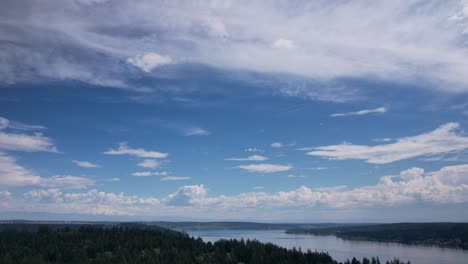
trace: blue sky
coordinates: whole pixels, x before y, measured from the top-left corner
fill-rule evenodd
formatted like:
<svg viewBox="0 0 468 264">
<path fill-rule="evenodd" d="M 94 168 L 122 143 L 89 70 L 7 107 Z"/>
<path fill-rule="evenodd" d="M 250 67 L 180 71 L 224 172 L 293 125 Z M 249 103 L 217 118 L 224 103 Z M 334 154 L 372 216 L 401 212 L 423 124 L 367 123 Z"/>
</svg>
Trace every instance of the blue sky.
<svg viewBox="0 0 468 264">
<path fill-rule="evenodd" d="M 468 69 L 468 3 L 464 1 L 316 1 L 261 1 L 251 2 L 211 1 L 205 3 L 109 0 L 41 1 L 25 1 L 3 1 L 0 10 L 0 188 L 0 211 L 4 218 L 118 220 L 239 220 L 277 222 L 383 222 L 410 221 L 467 221 L 468 217 L 468 79 L 465 74 Z"/>
</svg>

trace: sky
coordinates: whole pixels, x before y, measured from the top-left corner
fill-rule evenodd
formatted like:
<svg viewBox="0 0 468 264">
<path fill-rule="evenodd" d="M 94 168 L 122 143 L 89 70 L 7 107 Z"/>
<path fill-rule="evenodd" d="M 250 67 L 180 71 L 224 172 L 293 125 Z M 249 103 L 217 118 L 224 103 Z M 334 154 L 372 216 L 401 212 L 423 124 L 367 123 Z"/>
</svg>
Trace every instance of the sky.
<svg viewBox="0 0 468 264">
<path fill-rule="evenodd" d="M 0 3 L 0 219 L 57 220 L 176 221 L 339 222 L 369 222 L 468 221 L 468 17 L 468 1 L 358 1 L 187 1 L 69 0 L 58 1 L 5 0 Z"/>
</svg>

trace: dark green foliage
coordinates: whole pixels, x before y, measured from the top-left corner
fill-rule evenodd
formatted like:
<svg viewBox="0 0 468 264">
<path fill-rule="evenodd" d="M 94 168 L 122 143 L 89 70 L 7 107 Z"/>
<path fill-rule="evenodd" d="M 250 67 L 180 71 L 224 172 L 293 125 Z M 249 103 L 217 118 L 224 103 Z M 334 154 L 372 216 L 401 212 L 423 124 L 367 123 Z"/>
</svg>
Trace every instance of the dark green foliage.
<svg viewBox="0 0 468 264">
<path fill-rule="evenodd" d="M 255 241 L 222 240 L 213 244 L 204 242 L 200 239 L 191 238 L 187 235 L 167 230 L 117 226 L 113 227 L 90 227 L 52 229 L 46 226 L 38 227 L 37 232 L 12 230 L 0 233 L 0 263 L 138 263 L 237 263 L 241 262 L 248 263 L 336 263 L 327 253 L 308 252 L 304 253 L 296 250 L 289 250 L 270 244 L 266 244 Z"/>
<path fill-rule="evenodd" d="M 205 263 L 209 264 L 238 263 L 258 264 L 263 263 L 297 263 L 338 264 L 328 254 L 310 251 L 304 252 L 300 249 L 289 250 L 270 243 L 263 243 L 253 240 L 222 240 L 215 243 L 205 243 L 199 238 L 192 238 L 185 234 L 157 227 L 152 228 L 136 224 L 121 224 L 112 226 L 107 225 L 95 226 L 84 225 L 80 226 L 61 227 L 41 225 L 34 229 L 13 229 L 0 232 L 0 263 L 39 263 L 97 263 L 101 264 L 109 263 L 113 264 L 122 263 Z M 366 258 L 361 262 L 356 259 L 345 263 L 362 264 L 371 264 L 370 260 Z M 372 258 L 372 264 L 381 264 L 378 260 Z M 405 264 L 395 260 L 387 263 L 396 264 Z"/>
</svg>

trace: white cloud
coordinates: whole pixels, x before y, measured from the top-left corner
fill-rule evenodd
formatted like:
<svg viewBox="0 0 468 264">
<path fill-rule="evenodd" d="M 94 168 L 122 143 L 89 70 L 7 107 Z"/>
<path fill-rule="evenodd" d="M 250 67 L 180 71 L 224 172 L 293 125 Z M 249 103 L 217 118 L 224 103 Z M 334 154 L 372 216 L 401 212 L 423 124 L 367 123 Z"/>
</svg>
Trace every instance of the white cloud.
<svg viewBox="0 0 468 264">
<path fill-rule="evenodd" d="M 202 25 L 204 25 L 204 28 L 208 36 L 218 38 L 225 38 L 229 37 L 229 35 L 226 28 L 224 23 L 221 20 L 214 17 L 207 17 L 203 19 L 202 20 Z"/>
<path fill-rule="evenodd" d="M 420 156 L 431 155 L 465 150 L 468 149 L 468 138 L 456 133 L 456 131 L 459 127 L 459 123 L 448 123 L 441 126 L 434 131 L 414 136 L 406 137 L 398 139 L 393 143 L 373 146 L 361 145 L 354 145 L 349 143 L 345 143 L 338 145 L 323 146 L 319 147 L 304 149 L 307 150 L 313 150 L 306 155 L 319 156 L 337 160 L 356 159 L 362 159 L 369 163 L 380 164 L 384 164 Z"/>
<path fill-rule="evenodd" d="M 86 168 L 99 168 L 100 166 L 100 165 L 86 161 L 73 160 L 72 162 L 74 163 L 78 166 Z"/>
<path fill-rule="evenodd" d="M 235 161 L 263 161 L 268 160 L 268 158 L 260 155 L 253 155 L 246 158 L 227 158 L 224 160 Z"/>
<path fill-rule="evenodd" d="M 182 176 L 184 177 L 176 176 L 166 176 L 161 178 L 161 181 L 175 181 L 190 180 L 191 178 L 192 177 Z"/>
<path fill-rule="evenodd" d="M 44 129 L 46 128 L 42 126 L 33 125 L 29 125 L 14 121 L 11 121 L 5 118 L 0 117 L 0 149 L 14 151 L 36 152 L 40 151 L 51 152 L 58 152 L 53 142 L 50 138 L 44 136 L 40 133 L 27 134 L 19 133 L 5 132 L 6 129 L 29 131 Z"/>
<path fill-rule="evenodd" d="M 41 182 L 41 177 L 37 176 L 35 173 L 28 170 L 21 166 L 16 163 L 16 159 L 12 157 L 0 152 L 0 186 L 10 186 L 14 187 L 21 186 L 37 185 Z"/>
<path fill-rule="evenodd" d="M 161 164 L 161 163 L 155 160 L 150 159 L 146 159 L 141 162 L 137 164 L 137 166 L 154 169 L 159 167 Z"/>
<path fill-rule="evenodd" d="M 143 158 L 165 158 L 169 155 L 166 153 L 164 153 L 156 151 L 145 151 L 147 150 L 141 148 L 135 149 L 129 148 L 126 143 L 121 143 L 118 149 L 117 150 L 111 149 L 109 150 L 104 152 L 104 154 L 113 155 L 129 155 L 138 157 Z"/>
<path fill-rule="evenodd" d="M 95 180 L 88 178 L 79 176 L 63 175 L 58 175 L 47 178 L 41 178 L 40 182 L 38 185 L 42 187 L 49 188 L 53 188 L 74 189 L 85 189 L 95 184 Z"/>
<path fill-rule="evenodd" d="M 183 130 L 185 136 L 207 136 L 211 134 L 210 132 L 202 128 L 198 127 L 192 127 L 188 128 L 185 128 L 184 131 Z"/>
<path fill-rule="evenodd" d="M 0 132 L 0 149 L 12 151 L 39 152 L 37 151 L 52 152 L 58 152 L 56 147 L 55 147 L 53 142 L 50 138 L 46 137 L 39 133 L 35 133 L 34 135 L 30 135 L 14 133 L 8 133 Z"/>
<path fill-rule="evenodd" d="M 248 152 L 261 152 L 259 153 L 265 152 L 263 150 L 255 148 L 247 148 L 243 151 Z"/>
<path fill-rule="evenodd" d="M 2 199 L 6 199 L 11 197 L 11 193 L 7 191 L 0 191 L 0 200 Z"/>
<path fill-rule="evenodd" d="M 249 172 L 268 173 L 279 172 L 291 170 L 294 166 L 287 165 L 267 164 L 251 164 L 249 165 L 243 165 L 235 167 L 238 168 L 249 171 Z"/>
<path fill-rule="evenodd" d="M 145 54 L 136 56 L 132 58 L 127 58 L 127 62 L 137 67 L 146 72 L 149 72 L 155 68 L 160 66 L 169 64 L 173 62 L 171 58 L 171 57 L 158 54 L 154 52 L 150 52 Z"/>
<path fill-rule="evenodd" d="M 332 117 L 340 117 L 351 116 L 355 116 L 366 115 L 374 113 L 384 113 L 388 111 L 388 109 L 384 107 L 377 107 L 379 108 L 371 109 L 367 109 L 353 112 L 341 113 L 337 113 L 329 115 Z"/>
<path fill-rule="evenodd" d="M 296 48 L 296 46 L 293 41 L 288 39 L 287 39 L 282 38 L 278 39 L 271 45 L 275 48 L 279 48 L 292 49 Z"/>
<path fill-rule="evenodd" d="M 275 143 L 271 143 L 270 146 L 273 148 L 282 148 L 284 146 L 283 143 L 279 142 L 273 142 Z"/>
<path fill-rule="evenodd" d="M 0 191 L 0 208 L 3 207 L 9 207 L 10 205 L 11 196 L 12 196 L 10 192 L 8 191 Z"/>
<path fill-rule="evenodd" d="M 24 196 L 26 204 L 23 210 L 30 211 L 35 211 L 37 207 L 41 208 L 42 212 L 57 213 L 74 213 L 78 212 L 82 214 L 103 215 L 131 215 L 148 213 L 148 206 L 152 207 L 157 205 L 161 202 L 156 198 L 152 197 L 144 198 L 136 196 L 130 196 L 123 193 L 107 193 L 94 189 L 86 192 L 76 193 L 65 193 L 58 189 L 51 188 L 49 189 L 36 189 L 25 193 Z"/>
<path fill-rule="evenodd" d="M 206 188 L 202 185 L 188 185 L 180 187 L 174 192 L 160 199 L 153 197 L 141 197 L 119 193 L 108 193 L 96 190 L 91 190 L 84 192 L 66 192 L 58 188 L 40 189 L 32 190 L 24 194 L 24 202 L 8 193 L 2 191 L 0 195 L 12 203 L 10 209 L 20 208 L 25 211 L 34 211 L 40 208 L 44 212 L 76 213 L 106 215 L 154 215 L 157 211 L 174 212 L 179 215 L 186 215 L 188 211 L 193 212 L 200 212 L 202 216 L 210 212 L 217 212 L 219 216 L 234 211 L 236 215 L 255 212 L 254 217 L 261 216 L 262 212 L 270 215 L 278 211 L 298 210 L 302 212 L 307 209 L 327 210 L 331 215 L 335 212 L 360 212 L 358 210 L 369 208 L 388 210 L 406 205 L 432 204 L 437 205 L 462 205 L 468 203 L 468 164 L 454 166 L 446 166 L 436 171 L 426 172 L 421 168 L 412 168 L 402 171 L 396 175 L 383 176 L 374 184 L 351 188 L 344 185 L 313 188 L 302 186 L 296 189 L 271 193 L 260 191 L 210 197 Z M 183 206 L 183 210 L 175 210 L 178 206 Z"/>
<path fill-rule="evenodd" d="M 16 130 L 23 130 L 27 131 L 36 130 L 42 130 L 46 128 L 46 127 L 38 125 L 30 125 L 14 121 L 6 119 L 7 118 L 0 117 L 0 130 L 2 130 L 8 128 Z"/>
<path fill-rule="evenodd" d="M 252 189 L 259 190 L 261 190 L 265 188 L 262 186 L 256 186 Z"/>
<path fill-rule="evenodd" d="M 369 3 L 365 1 L 341 1 L 337 3 L 326 1 L 300 1 L 292 4 L 288 1 L 233 1 L 221 2 L 201 1 L 185 6 L 173 1 L 108 1 L 106 8 L 95 8 L 101 0 L 89 1 L 97 4 L 76 6 L 75 1 L 30 1 L 26 2 L 29 12 L 2 2 L 2 14 L 8 21 L 8 34 L 2 34 L 2 43 L 11 43 L 16 40 L 16 45 L 4 45 L 0 57 L 6 57 L 0 66 L 1 80 L 11 83 L 26 79 L 35 74 L 52 78 L 62 78 L 67 77 L 86 81 L 120 85 L 124 78 L 119 76 L 122 72 L 114 72 L 122 60 L 137 54 L 143 54 L 127 60 L 146 71 L 165 63 L 171 63 L 172 59 L 154 52 L 155 48 L 183 61 L 206 64 L 224 68 L 291 74 L 317 80 L 335 80 L 341 78 L 365 78 L 371 77 L 395 81 L 421 81 L 439 85 L 421 85 L 426 87 L 452 91 L 466 91 L 468 62 L 465 43 L 467 29 L 466 4 L 462 1 L 382 1 Z M 50 46 L 63 48 L 56 43 L 70 46 L 82 52 L 75 55 L 65 49 L 64 54 L 57 52 L 45 59 L 44 52 Z M 280 43 L 288 43 L 292 40 L 302 48 L 288 49 L 288 56 L 281 56 L 282 50 L 270 46 L 275 39 Z M 93 66 L 88 58 L 104 57 L 109 67 Z M 294 94 L 298 89 L 295 84 L 287 88 L 277 87 L 285 93 Z M 47 16 L 53 6 L 56 11 L 53 17 Z M 306 86 L 301 95 L 307 95 L 311 89 Z M 289 48 L 292 44 L 280 44 Z M 107 24 L 112 19 L 114 26 Z"/>
<path fill-rule="evenodd" d="M 185 186 L 180 187 L 177 191 L 169 195 L 164 199 L 165 203 L 171 206 L 187 206 L 192 205 L 201 204 L 206 197 L 207 191 L 203 185 L 191 185 Z"/>
<path fill-rule="evenodd" d="M 0 152 L 0 186 L 18 187 L 25 186 L 31 186 L 53 188 L 76 189 L 82 189 L 94 185 L 95 181 L 91 179 L 84 177 L 65 175 L 58 175 L 46 178 L 38 176 L 33 172 L 24 168 L 16 163 L 16 159 L 12 157 Z"/>
<path fill-rule="evenodd" d="M 132 173 L 133 176 L 140 177 L 157 176 L 167 176 L 168 174 L 168 173 L 164 171 L 162 172 L 156 172 L 147 171 L 143 172 L 136 172 Z"/>
<path fill-rule="evenodd" d="M 426 173 L 420 168 L 413 168 L 403 171 L 398 176 L 383 176 L 377 184 L 350 189 L 345 186 L 320 187 L 314 190 L 305 186 L 289 191 L 282 191 L 271 194 L 260 192 L 243 193 L 232 196 L 207 197 L 207 191 L 202 185 L 186 186 L 181 187 L 176 193 L 172 194 L 166 198 L 166 202 L 172 202 L 172 205 L 214 206 L 216 208 L 243 208 L 252 207 L 257 209 L 264 208 L 303 208 L 326 207 L 338 209 L 343 208 L 357 208 L 391 206 L 396 206 L 404 204 L 424 203 L 445 204 L 455 204 L 468 203 L 468 165 L 442 167 L 439 171 Z"/>
<path fill-rule="evenodd" d="M 303 175 L 298 175 L 290 174 L 286 176 L 288 177 L 286 178 L 305 178 L 305 176 Z"/>
</svg>

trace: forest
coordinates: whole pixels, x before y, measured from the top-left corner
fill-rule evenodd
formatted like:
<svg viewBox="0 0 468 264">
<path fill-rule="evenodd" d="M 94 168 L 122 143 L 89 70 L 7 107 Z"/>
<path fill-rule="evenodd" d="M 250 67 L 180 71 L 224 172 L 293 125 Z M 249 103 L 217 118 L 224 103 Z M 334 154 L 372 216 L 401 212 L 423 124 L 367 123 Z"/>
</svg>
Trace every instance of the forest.
<svg viewBox="0 0 468 264">
<path fill-rule="evenodd" d="M 268 243 L 263 243 L 253 240 L 223 240 L 213 243 L 205 243 L 199 238 L 193 238 L 184 233 L 174 231 L 158 227 L 150 227 L 146 225 L 131 224 L 119 225 L 88 225 L 63 226 L 37 225 L 33 229 L 28 226 L 14 225 L 10 228 L 4 225 L 0 234 L 0 263 L 4 264 L 31 263 L 128 263 L 219 263 L 306 263 L 335 264 L 339 263 L 326 253 L 322 252 L 303 251 L 299 248 L 287 249 Z M 381 264 L 380 260 L 376 258 L 366 258 L 359 260 L 354 258 L 345 262 L 344 264 Z M 390 264 L 410 264 L 396 260 L 382 262 Z"/>
<path fill-rule="evenodd" d="M 352 226 L 344 226 L 321 228 L 295 228 L 286 230 L 287 233 L 294 234 L 333 235 L 344 239 L 355 240 L 364 240 L 386 242 L 393 242 L 407 244 L 412 244 L 443 247 L 451 248 L 468 249 L 468 223 L 397 223 L 393 224 L 379 224 Z"/>
</svg>

